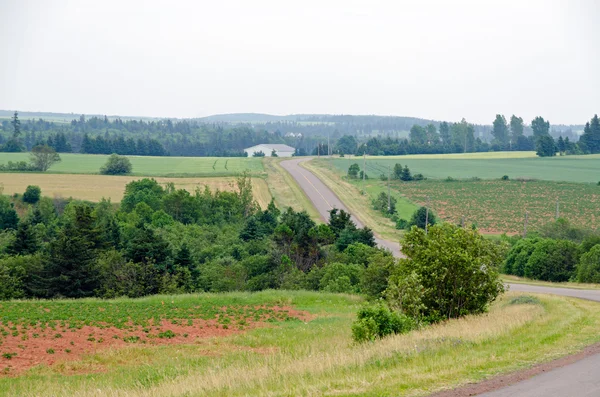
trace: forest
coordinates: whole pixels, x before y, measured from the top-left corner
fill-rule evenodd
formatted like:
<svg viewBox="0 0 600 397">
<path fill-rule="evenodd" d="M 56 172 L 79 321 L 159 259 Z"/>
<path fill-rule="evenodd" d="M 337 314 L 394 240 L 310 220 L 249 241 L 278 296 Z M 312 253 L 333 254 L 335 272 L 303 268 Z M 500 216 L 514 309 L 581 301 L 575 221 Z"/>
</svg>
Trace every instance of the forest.
<svg viewBox="0 0 600 397">
<path fill-rule="evenodd" d="M 239 290 L 255 291 L 272 288 L 323 290 L 335 292 L 351 292 L 358 288 L 360 275 L 369 262 L 385 259 L 392 260 L 391 255 L 376 248 L 372 231 L 367 228 L 358 229 L 345 211 L 332 210 L 328 224 L 315 224 L 305 212 L 296 212 L 289 208 L 282 212 L 272 203 L 263 211 L 253 200 L 250 177 L 244 175 L 238 179 L 236 192 L 198 190 L 192 194 L 185 190 L 159 184 L 153 179 L 141 179 L 128 184 L 120 206 L 105 200 L 95 203 L 44 197 L 38 186 L 30 186 L 23 195 L 0 196 L 0 299 L 29 298 L 144 296 L 152 294 L 203 291 L 217 292 Z"/>
<path fill-rule="evenodd" d="M 249 115 L 235 115 L 213 116 L 202 119 L 152 119 L 110 118 L 106 116 L 81 116 L 68 122 L 29 118 L 20 120 L 16 112 L 8 119 L 3 119 L 0 124 L 0 150 L 5 152 L 28 151 L 38 144 L 47 144 L 59 152 L 74 152 L 79 153 L 165 156 L 214 156 L 219 157 L 244 156 L 243 149 L 261 143 L 282 143 L 297 148 L 297 155 L 328 154 L 327 143 L 331 145 L 331 153 L 385 155 L 478 152 L 507 150 L 526 151 L 536 150 L 537 136 L 548 135 L 556 141 L 560 138 L 567 142 L 565 152 L 596 152 L 586 147 L 569 146 L 569 141 L 573 146 L 579 138 L 578 133 L 594 127 L 593 119 L 586 126 L 551 126 L 548 121 L 539 116 L 529 124 L 524 123 L 523 119 L 514 115 L 508 120 L 502 115 L 498 115 L 491 125 L 476 125 L 463 120 L 455 123 L 443 122 L 408 117 L 303 115 L 289 116 Z"/>
</svg>

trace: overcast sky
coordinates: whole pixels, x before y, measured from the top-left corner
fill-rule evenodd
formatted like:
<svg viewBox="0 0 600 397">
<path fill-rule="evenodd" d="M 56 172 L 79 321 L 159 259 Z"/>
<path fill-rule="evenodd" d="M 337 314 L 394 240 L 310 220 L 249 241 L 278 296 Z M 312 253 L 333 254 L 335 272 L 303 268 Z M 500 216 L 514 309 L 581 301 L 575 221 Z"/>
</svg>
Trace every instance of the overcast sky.
<svg viewBox="0 0 600 397">
<path fill-rule="evenodd" d="M 528 122 L 538 114 L 554 123 L 583 123 L 600 110 L 600 0 L 534 0 L 473 1 L 231 0 L 165 1 L 151 0 L 0 0 L 0 109 L 166 117 L 195 117 L 221 113 L 256 112 L 276 114 L 311 113 L 398 115 L 455 121 L 464 117 L 470 122 L 490 124 L 496 113 L 520 115 Z"/>
</svg>

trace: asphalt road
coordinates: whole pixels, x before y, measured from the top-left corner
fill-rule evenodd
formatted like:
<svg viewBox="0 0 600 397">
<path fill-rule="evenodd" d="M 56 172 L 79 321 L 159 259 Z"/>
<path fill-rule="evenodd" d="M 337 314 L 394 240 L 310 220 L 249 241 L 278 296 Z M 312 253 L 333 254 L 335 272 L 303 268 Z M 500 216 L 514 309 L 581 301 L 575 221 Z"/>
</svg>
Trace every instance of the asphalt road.
<svg viewBox="0 0 600 397">
<path fill-rule="evenodd" d="M 566 397 L 570 396 L 585 397 L 600 397 L 600 354 L 596 354 L 569 365 L 555 369 L 507 387 L 479 395 L 481 397 Z M 312 202 L 324 220 L 329 218 L 329 210 L 333 208 L 342 209 L 349 212 L 336 195 L 317 177 L 309 171 L 301 167 L 299 163 L 310 160 L 305 158 L 284 161 L 280 164 L 290 173 Z M 552 294 L 596 301 L 600 302 L 600 290 L 586 290 L 545 287 L 522 284 L 509 284 L 510 290 L 515 291 Z M 380 239 L 376 239 L 377 244 L 392 251 L 395 256 L 400 256 L 400 244 Z M 352 215 L 353 220 L 359 228 L 363 226 L 362 222 Z"/>
<path fill-rule="evenodd" d="M 310 160 L 306 158 L 301 158 L 283 161 L 282 160 L 281 165 L 295 180 L 312 202 L 324 221 L 329 219 L 329 211 L 334 208 L 350 212 L 336 195 L 317 177 L 311 172 L 300 166 L 299 163 Z M 400 246 L 398 242 L 393 242 L 381 239 L 376 237 L 376 242 L 378 246 L 388 249 L 396 256 L 400 256 Z M 352 219 L 359 229 L 364 227 L 363 223 L 352 214 Z"/>
</svg>

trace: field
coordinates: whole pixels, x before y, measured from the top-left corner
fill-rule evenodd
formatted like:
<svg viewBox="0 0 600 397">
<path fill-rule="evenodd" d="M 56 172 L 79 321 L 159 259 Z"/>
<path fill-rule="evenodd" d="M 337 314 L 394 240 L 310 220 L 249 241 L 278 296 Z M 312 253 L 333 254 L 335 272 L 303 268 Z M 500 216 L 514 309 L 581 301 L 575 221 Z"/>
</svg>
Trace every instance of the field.
<svg viewBox="0 0 600 397">
<path fill-rule="evenodd" d="M 157 296 L 138 299 L 60 301 L 15 301 L 2 303 L 0 358 L 0 395 L 158 396 L 331 395 L 361 395 L 365 396 L 420 395 L 525 367 L 572 352 L 599 340 L 600 306 L 594 302 L 541 295 L 525 304 L 515 301 L 516 293 L 509 293 L 493 304 L 489 314 L 456 320 L 367 344 L 357 346 L 350 341 L 350 326 L 362 297 L 311 292 L 266 291 L 252 294 L 245 293 Z"/>
<path fill-rule="evenodd" d="M 73 174 L 8 173 L 0 175 L 0 189 L 6 194 L 23 193 L 28 185 L 36 185 L 41 187 L 43 196 L 72 198 L 96 202 L 104 198 L 110 198 L 112 202 L 120 202 L 123 196 L 126 184 L 142 177 L 130 176 L 113 176 Z M 156 179 L 160 184 L 174 183 L 176 187 L 185 189 L 193 193 L 196 188 L 204 189 L 207 185 L 211 190 L 232 191 L 236 189 L 236 177 L 180 178 L 171 178 L 157 177 Z M 266 181 L 261 178 L 252 178 L 253 190 L 253 195 L 261 207 L 265 208 L 272 199 Z"/>
<path fill-rule="evenodd" d="M 261 158 L 249 158 L 233 157 L 229 158 L 219 157 L 163 157 L 141 156 L 127 156 L 131 161 L 133 168 L 132 175 L 137 176 L 190 177 L 195 176 L 199 177 L 212 176 L 231 176 L 238 175 L 247 170 L 254 175 L 264 174 L 264 170 Z M 62 161 L 52 166 L 46 173 L 91 174 L 98 174 L 100 169 L 109 157 L 106 155 L 74 154 L 60 154 Z M 0 153 L 0 164 L 5 164 L 9 161 L 29 161 L 29 153 Z"/>
<path fill-rule="evenodd" d="M 560 203 L 560 216 L 569 220 L 572 224 L 588 228 L 600 228 L 600 215 L 597 210 L 600 206 L 600 187 L 594 185 L 559 182 L 535 181 L 526 182 L 493 180 L 448 182 L 437 180 L 428 180 L 416 182 L 392 182 L 392 189 L 417 204 L 424 205 L 429 195 L 431 208 L 444 220 L 458 224 L 464 215 L 466 225 L 474 224 L 482 231 L 488 233 L 518 233 L 523 231 L 525 210 L 528 212 L 528 230 L 534 230 L 538 227 L 555 219 L 557 198 Z"/>
<path fill-rule="evenodd" d="M 396 163 L 409 166 L 413 174 L 420 173 L 430 179 L 444 179 L 448 177 L 463 179 L 474 177 L 486 179 L 498 179 L 507 174 L 512 179 L 519 178 L 589 183 L 597 183 L 600 179 L 600 155 L 574 156 L 568 156 L 549 158 L 537 158 L 533 152 L 500 152 L 498 153 L 481 153 L 434 155 L 392 156 L 367 156 L 367 175 L 378 179 L 381 174 L 387 174 L 388 166 L 393 169 Z M 334 158 L 330 161 L 341 172 L 346 173 L 351 164 L 358 163 L 362 169 L 363 159 L 359 157 L 348 157 L 342 158 Z"/>
</svg>

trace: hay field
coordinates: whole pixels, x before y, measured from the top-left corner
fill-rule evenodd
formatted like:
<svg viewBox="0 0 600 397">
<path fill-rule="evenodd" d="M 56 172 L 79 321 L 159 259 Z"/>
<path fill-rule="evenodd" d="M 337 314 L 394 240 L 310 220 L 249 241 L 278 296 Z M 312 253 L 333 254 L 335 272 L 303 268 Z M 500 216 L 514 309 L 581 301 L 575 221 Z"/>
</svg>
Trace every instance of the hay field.
<svg viewBox="0 0 600 397">
<path fill-rule="evenodd" d="M 71 197 L 78 199 L 90 201 L 99 201 L 103 198 L 110 198 L 112 202 L 120 202 L 123 196 L 126 184 L 132 181 L 142 179 L 137 176 L 116 176 L 73 174 L 9 173 L 2 173 L 0 177 L 0 188 L 3 187 L 3 194 L 22 194 L 28 185 L 36 185 L 41 187 L 43 196 L 58 196 L 66 198 Z M 193 193 L 198 186 L 202 190 L 206 185 L 212 190 L 231 191 L 235 189 L 236 177 L 177 178 L 158 177 L 154 179 L 162 184 L 173 182 L 176 187 L 185 189 Z M 260 178 L 252 178 L 254 197 L 262 208 L 266 208 L 271 199 L 271 195 L 266 182 Z"/>
</svg>

